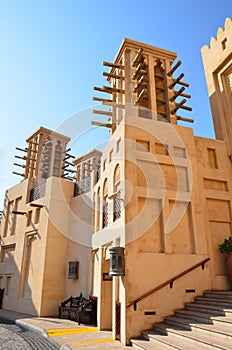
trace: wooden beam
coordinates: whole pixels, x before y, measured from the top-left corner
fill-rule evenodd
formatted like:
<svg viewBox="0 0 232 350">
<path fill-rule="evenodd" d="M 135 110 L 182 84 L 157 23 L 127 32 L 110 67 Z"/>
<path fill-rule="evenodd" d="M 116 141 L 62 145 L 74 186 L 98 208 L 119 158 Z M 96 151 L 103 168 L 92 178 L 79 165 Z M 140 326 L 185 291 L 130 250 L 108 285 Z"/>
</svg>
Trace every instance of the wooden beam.
<svg viewBox="0 0 232 350">
<path fill-rule="evenodd" d="M 176 107 L 171 110 L 171 114 L 175 114 L 177 110 L 183 106 L 185 102 L 186 104 L 187 100 L 185 99 L 183 99 L 180 103 L 176 104 Z"/>
<path fill-rule="evenodd" d="M 102 62 L 103 66 L 106 66 L 115 68 L 124 69 L 124 65 L 112 63 L 105 61 Z"/>
<path fill-rule="evenodd" d="M 94 114 L 110 116 L 111 117 L 112 116 L 112 112 L 108 111 L 101 110 L 97 110 L 93 109 L 92 113 L 93 111 L 93 115 Z"/>
<path fill-rule="evenodd" d="M 169 86 L 169 89 L 172 89 L 175 85 L 179 83 L 184 76 L 184 73 L 182 73 L 175 79 L 174 80 Z"/>
<path fill-rule="evenodd" d="M 136 78 L 139 73 L 142 74 L 147 74 L 147 70 L 143 69 L 145 66 L 145 65 L 142 61 L 137 67 L 135 71 L 132 76 L 132 80 L 136 79 Z"/>
<path fill-rule="evenodd" d="M 140 93 L 135 102 L 135 104 L 138 104 L 140 100 L 144 98 L 145 99 L 146 99 L 149 97 L 145 94 L 147 94 L 147 89 L 143 89 Z"/>
<path fill-rule="evenodd" d="M 111 128 L 112 126 L 112 124 L 107 123 L 103 123 L 95 121 L 92 121 L 91 124 L 93 125 L 106 127 L 107 128 Z"/>
<path fill-rule="evenodd" d="M 176 98 L 182 94 L 185 89 L 183 86 L 179 91 L 175 91 L 175 94 L 169 99 L 171 103 L 172 102 L 176 99 Z"/>
<path fill-rule="evenodd" d="M 180 59 L 167 74 L 169 76 L 171 76 L 182 63 L 182 62 Z"/>
<path fill-rule="evenodd" d="M 182 105 L 181 107 L 180 105 L 180 108 L 188 111 L 192 111 L 192 108 L 191 107 Z"/>
<path fill-rule="evenodd" d="M 12 163 L 16 166 L 19 166 L 20 167 L 28 169 L 26 168 L 30 169 L 28 168 L 32 169 L 36 169 L 34 167 L 20 164 L 16 163 Z"/>
<path fill-rule="evenodd" d="M 12 173 L 20 176 L 25 177 L 25 174 L 20 173 L 16 172 L 13 171 Z"/>
<path fill-rule="evenodd" d="M 93 97 L 93 100 L 96 101 L 102 102 L 104 105 L 104 102 L 107 102 L 110 103 L 114 101 L 110 99 L 106 99 L 97 97 Z"/>
<path fill-rule="evenodd" d="M 194 119 L 184 117 L 180 116 L 177 116 L 177 120 L 179 120 L 192 123 L 194 122 Z"/>
<path fill-rule="evenodd" d="M 16 150 L 22 151 L 27 153 L 27 150 L 25 149 L 21 149 L 23 148 L 16 147 Z"/>
<path fill-rule="evenodd" d="M 125 90 L 116 88 L 115 87 L 111 87 L 107 86 L 97 87 L 95 85 L 94 90 L 108 93 L 112 93 L 114 92 L 121 93 L 125 93 Z"/>
<path fill-rule="evenodd" d="M 141 57 L 142 59 L 143 50 L 144 52 L 143 48 L 140 48 L 137 53 L 132 63 L 132 67 L 136 67 L 140 59 Z"/>
<path fill-rule="evenodd" d="M 113 74 L 111 73 L 104 72 L 102 73 L 103 75 L 104 76 L 108 78 L 121 79 L 122 79 L 123 81 L 124 77 L 125 76 Z"/>
</svg>

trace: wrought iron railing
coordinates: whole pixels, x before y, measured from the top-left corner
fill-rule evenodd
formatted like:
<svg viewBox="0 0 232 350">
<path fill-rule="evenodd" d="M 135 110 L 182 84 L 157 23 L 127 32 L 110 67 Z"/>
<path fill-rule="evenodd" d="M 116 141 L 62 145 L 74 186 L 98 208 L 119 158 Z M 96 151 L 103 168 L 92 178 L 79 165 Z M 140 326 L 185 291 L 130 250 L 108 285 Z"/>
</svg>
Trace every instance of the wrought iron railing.
<svg viewBox="0 0 232 350">
<path fill-rule="evenodd" d="M 148 297 L 154 293 L 158 291 L 168 285 L 170 285 L 170 288 L 174 287 L 173 286 L 174 281 L 175 281 L 185 275 L 192 271 L 200 266 L 204 269 L 204 266 L 210 259 L 211 258 L 207 258 L 202 261 L 187 269 L 174 277 L 170 279 L 158 286 L 149 291 L 148 292 L 129 303 L 128 302 L 127 307 L 134 306 L 134 310 L 136 310 L 136 304 L 140 301 Z"/>
<path fill-rule="evenodd" d="M 115 221 L 121 217 L 121 204 L 120 193 L 119 191 L 114 199 L 113 204 L 113 221 Z"/>
<path fill-rule="evenodd" d="M 74 197 L 75 197 L 82 194 L 87 192 L 90 191 L 91 187 L 91 176 L 90 176 L 88 177 L 87 177 L 81 180 L 74 184 Z"/>
<path fill-rule="evenodd" d="M 103 214 L 102 212 L 103 216 L 103 222 L 102 226 L 104 229 L 107 225 L 108 227 L 108 204 L 107 202 L 103 204 Z"/>
<path fill-rule="evenodd" d="M 45 196 L 46 187 L 46 183 L 44 183 L 40 185 L 32 189 L 31 188 L 30 195 L 30 199 L 29 201 L 31 202 L 41 198 Z"/>
</svg>

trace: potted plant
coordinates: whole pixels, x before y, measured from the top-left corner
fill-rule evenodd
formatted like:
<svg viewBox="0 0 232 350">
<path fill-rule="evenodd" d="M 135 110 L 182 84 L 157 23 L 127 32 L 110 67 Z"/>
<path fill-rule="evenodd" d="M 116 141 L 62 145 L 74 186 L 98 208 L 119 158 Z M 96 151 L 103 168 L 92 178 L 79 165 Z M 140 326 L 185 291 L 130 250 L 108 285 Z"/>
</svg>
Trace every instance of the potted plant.
<svg viewBox="0 0 232 350">
<path fill-rule="evenodd" d="M 223 243 L 219 244 L 219 251 L 227 255 L 226 260 L 226 268 L 229 279 L 232 284 L 232 237 L 230 236 L 229 238 L 224 240 Z"/>
</svg>

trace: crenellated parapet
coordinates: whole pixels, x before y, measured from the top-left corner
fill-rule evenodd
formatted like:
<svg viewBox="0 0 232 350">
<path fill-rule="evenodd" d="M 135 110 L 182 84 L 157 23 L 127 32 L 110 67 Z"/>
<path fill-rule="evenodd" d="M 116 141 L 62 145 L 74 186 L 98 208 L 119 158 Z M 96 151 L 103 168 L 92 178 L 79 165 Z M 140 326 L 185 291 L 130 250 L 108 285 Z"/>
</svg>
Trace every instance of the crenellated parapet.
<svg viewBox="0 0 232 350">
<path fill-rule="evenodd" d="M 232 64 L 232 18 L 226 18 L 224 28 L 220 28 L 218 29 L 216 38 L 212 37 L 210 42 L 210 46 L 205 45 L 202 49 L 202 55 L 208 90 L 211 106 L 215 129 L 216 138 L 227 142 L 229 154 L 230 156 L 232 153 L 232 147 L 231 143 L 232 135 Z"/>
</svg>

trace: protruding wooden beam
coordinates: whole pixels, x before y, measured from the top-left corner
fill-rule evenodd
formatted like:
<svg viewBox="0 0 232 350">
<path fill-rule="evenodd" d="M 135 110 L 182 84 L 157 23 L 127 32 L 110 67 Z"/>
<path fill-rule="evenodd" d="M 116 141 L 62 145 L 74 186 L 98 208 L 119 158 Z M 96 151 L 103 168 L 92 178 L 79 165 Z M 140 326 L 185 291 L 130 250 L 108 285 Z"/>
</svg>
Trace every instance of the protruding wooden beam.
<svg viewBox="0 0 232 350">
<path fill-rule="evenodd" d="M 113 74 L 111 73 L 104 72 L 102 73 L 103 75 L 104 76 L 108 78 L 121 79 L 122 79 L 123 81 L 124 77 L 125 76 Z"/>
<path fill-rule="evenodd" d="M 93 111 L 93 115 L 94 114 L 110 116 L 111 117 L 112 116 L 112 112 L 108 111 L 101 110 L 97 110 L 93 109 L 92 113 Z"/>
<path fill-rule="evenodd" d="M 112 126 L 112 124 L 107 123 L 103 123 L 95 121 L 92 121 L 91 124 L 93 125 L 106 127 L 107 128 L 111 128 Z"/>
<path fill-rule="evenodd" d="M 24 177 L 26 175 L 24 173 L 20 173 L 12 171 L 14 172 L 11 173 Z"/>
<path fill-rule="evenodd" d="M 16 166 L 20 166 L 19 167 L 25 168 L 28 169 L 26 168 L 31 169 L 36 169 L 34 167 L 20 164 L 16 163 L 12 163 Z"/>
<path fill-rule="evenodd" d="M 136 67 L 139 61 L 142 56 L 144 50 L 142 49 L 144 48 L 140 48 L 137 53 L 132 63 L 132 67 Z"/>
<path fill-rule="evenodd" d="M 74 166 L 74 164 L 69 162 L 66 160 L 65 159 L 65 163 L 66 165 L 64 166 Z"/>
<path fill-rule="evenodd" d="M 30 160 L 35 161 L 35 158 L 33 158 L 25 156 L 21 157 L 22 156 L 15 155 L 15 159 L 16 158 L 24 160 L 28 160 L 26 159 Z"/>
<path fill-rule="evenodd" d="M 106 99 L 97 97 L 93 97 L 94 102 L 95 101 L 102 102 L 104 105 L 104 102 L 107 102 L 110 103 L 114 101 L 110 99 Z"/>
<path fill-rule="evenodd" d="M 107 86 L 97 87 L 95 85 L 94 90 L 103 92 L 110 93 L 112 94 L 113 92 L 120 93 L 125 93 L 125 90 L 116 88 L 117 87 L 111 87 Z"/>
<path fill-rule="evenodd" d="M 183 106 L 185 102 L 186 104 L 187 100 L 185 99 L 183 99 L 180 103 L 176 104 L 176 107 L 171 110 L 171 114 L 175 114 L 177 110 Z"/>
<path fill-rule="evenodd" d="M 125 104 L 121 103 L 111 102 L 107 102 L 103 101 L 102 104 L 104 105 L 111 106 L 117 108 L 125 109 Z"/>
<path fill-rule="evenodd" d="M 27 212 L 18 211 L 16 210 L 12 210 L 12 214 L 21 215 L 27 215 Z"/>
<path fill-rule="evenodd" d="M 106 61 L 103 61 L 103 64 L 102 62 L 103 66 L 113 67 L 112 68 L 124 69 L 124 65 L 112 63 Z"/>
<path fill-rule="evenodd" d="M 22 151 L 27 153 L 27 150 L 25 149 L 21 149 L 23 148 L 16 147 L 16 150 Z"/>
<path fill-rule="evenodd" d="M 171 103 L 172 102 L 176 99 L 176 98 L 182 94 L 185 89 L 183 86 L 179 91 L 175 91 L 175 94 L 169 99 Z"/>
<path fill-rule="evenodd" d="M 192 111 L 192 108 L 191 107 L 182 105 L 181 107 L 180 105 L 180 108 L 188 111 Z"/>
<path fill-rule="evenodd" d="M 171 76 L 182 63 L 182 62 L 180 59 L 172 68 L 167 74 L 169 76 Z"/>
<path fill-rule="evenodd" d="M 180 116 L 177 116 L 177 120 L 179 120 L 192 123 L 194 122 L 194 119 L 184 117 Z"/>
<path fill-rule="evenodd" d="M 172 89 L 175 85 L 179 83 L 184 76 L 184 73 L 182 73 L 175 79 L 174 80 L 169 86 L 169 89 Z"/>
<path fill-rule="evenodd" d="M 186 87 L 189 87 L 189 84 L 185 82 L 179 81 L 178 84 Z"/>
<path fill-rule="evenodd" d="M 37 153 L 38 153 L 38 151 L 33 149 L 25 148 L 25 150 L 30 152 Z"/>
<path fill-rule="evenodd" d="M 73 159 L 76 157 L 70 154 L 66 153 L 64 160 L 66 161 L 66 159 L 73 158 Z"/>
</svg>

